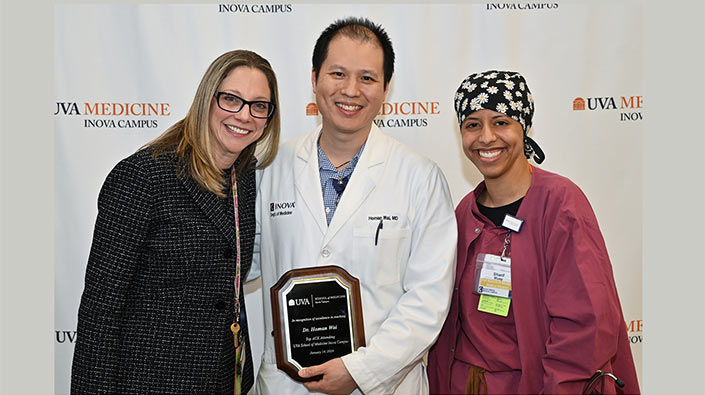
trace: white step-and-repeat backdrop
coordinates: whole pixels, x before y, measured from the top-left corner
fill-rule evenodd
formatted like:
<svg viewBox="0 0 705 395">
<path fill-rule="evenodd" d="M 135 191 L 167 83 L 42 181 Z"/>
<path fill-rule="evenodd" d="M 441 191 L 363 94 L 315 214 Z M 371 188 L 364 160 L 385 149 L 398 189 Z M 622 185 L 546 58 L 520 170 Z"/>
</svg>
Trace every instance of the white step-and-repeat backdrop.
<svg viewBox="0 0 705 395">
<path fill-rule="evenodd" d="M 351 5 L 236 3 L 201 5 L 107 5 L 68 4 L 55 6 L 54 70 L 55 170 L 55 392 L 69 393 L 71 360 L 76 336 L 76 318 L 97 209 L 95 200 L 109 169 L 185 115 L 200 79 L 210 62 L 224 52 L 238 48 L 252 49 L 268 59 L 279 76 L 283 141 L 312 130 L 320 119 L 308 105 L 314 101 L 310 79 L 312 47 L 321 31 L 334 20 L 346 16 L 364 16 L 386 27 L 397 55 L 396 69 L 387 98 L 376 122 L 386 133 L 406 143 L 438 163 L 447 177 L 455 204 L 482 179 L 462 153 L 452 102 L 455 89 L 468 74 L 489 69 L 519 70 L 526 77 L 537 104 L 532 135 L 548 156 L 542 167 L 573 179 L 584 191 L 594 207 L 609 251 L 637 366 L 641 373 L 642 345 L 642 132 L 648 100 L 643 94 L 643 24 L 641 8 L 633 3 L 490 3 L 476 4 L 431 5 L 417 4 Z M 263 328 L 261 286 L 258 281 L 246 285 L 250 326 Z M 252 330 L 252 343 L 257 367 L 262 347 L 262 330 Z"/>
</svg>

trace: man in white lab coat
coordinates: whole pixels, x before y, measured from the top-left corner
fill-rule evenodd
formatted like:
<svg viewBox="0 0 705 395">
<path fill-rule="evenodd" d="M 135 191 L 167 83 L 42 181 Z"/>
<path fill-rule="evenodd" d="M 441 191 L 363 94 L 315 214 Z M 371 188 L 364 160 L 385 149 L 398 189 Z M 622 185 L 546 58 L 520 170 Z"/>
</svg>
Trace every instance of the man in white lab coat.
<svg viewBox="0 0 705 395">
<path fill-rule="evenodd" d="M 393 71 L 394 55 L 390 40 L 382 28 L 365 19 L 350 18 L 334 22 L 321 34 L 314 48 L 312 82 L 323 124 L 314 131 L 282 146 L 276 161 L 259 175 L 258 215 L 265 314 L 265 348 L 257 382 L 257 393 L 286 394 L 315 392 L 346 393 L 357 391 L 367 394 L 380 393 L 418 394 L 429 393 L 423 357 L 438 335 L 448 311 L 454 278 L 457 235 L 456 222 L 447 182 L 436 164 L 382 133 L 373 122 L 385 98 Z M 277 369 L 269 289 L 289 269 L 327 265 L 338 265 L 360 280 L 366 346 L 348 355 L 298 371 L 301 377 L 322 376 L 320 380 L 300 384 Z"/>
</svg>

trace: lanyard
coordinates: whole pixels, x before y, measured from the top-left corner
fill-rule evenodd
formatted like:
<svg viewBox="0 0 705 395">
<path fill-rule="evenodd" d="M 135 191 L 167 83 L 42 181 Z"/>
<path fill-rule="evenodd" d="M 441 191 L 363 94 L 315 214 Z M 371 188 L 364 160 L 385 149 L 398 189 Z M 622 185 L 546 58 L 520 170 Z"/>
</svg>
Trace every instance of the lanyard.
<svg viewBox="0 0 705 395">
<path fill-rule="evenodd" d="M 239 297 L 240 293 L 241 267 L 241 252 L 238 209 L 237 184 L 235 167 L 233 166 L 231 173 L 231 178 L 234 214 L 236 234 L 236 273 L 234 282 L 235 292 L 235 302 L 234 300 L 235 312 L 231 329 L 234 337 L 235 359 L 234 395 L 241 395 L 242 391 L 242 375 L 244 371 L 244 362 L 246 358 L 246 351 L 244 346 L 241 342 L 241 335 L 239 322 L 240 320 L 240 302 Z"/>
<path fill-rule="evenodd" d="M 231 171 L 232 194 L 234 206 L 234 214 L 236 233 L 236 271 L 234 287 L 235 285 L 235 313 L 231 329 L 234 335 L 234 342 L 236 349 L 239 344 L 238 337 L 240 326 L 239 327 L 240 309 L 240 299 L 239 301 L 240 289 L 241 263 L 240 259 L 241 255 L 238 207 L 237 187 L 235 167 Z"/>
</svg>

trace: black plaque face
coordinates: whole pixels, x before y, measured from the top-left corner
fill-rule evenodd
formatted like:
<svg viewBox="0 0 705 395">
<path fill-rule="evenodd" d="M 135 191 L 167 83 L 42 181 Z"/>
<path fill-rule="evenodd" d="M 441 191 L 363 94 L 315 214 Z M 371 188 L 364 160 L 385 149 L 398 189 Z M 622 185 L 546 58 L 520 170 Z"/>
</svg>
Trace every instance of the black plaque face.
<svg viewBox="0 0 705 395">
<path fill-rule="evenodd" d="M 283 290 L 282 295 L 286 298 L 285 320 L 288 324 L 287 343 L 288 361 L 299 369 L 323 363 L 333 358 L 345 355 L 354 351 L 352 340 L 352 331 L 353 325 L 351 318 L 350 289 L 342 283 L 335 277 L 319 278 L 300 281 L 293 281 L 288 290 Z"/>
<path fill-rule="evenodd" d="M 318 365 L 337 357 L 341 357 L 354 351 L 365 344 L 359 281 L 342 268 L 335 266 L 318 267 L 292 270 L 284 274 L 270 290 L 276 351 L 277 366 L 296 381 L 307 381 L 298 376 L 298 370 L 304 367 Z"/>
</svg>

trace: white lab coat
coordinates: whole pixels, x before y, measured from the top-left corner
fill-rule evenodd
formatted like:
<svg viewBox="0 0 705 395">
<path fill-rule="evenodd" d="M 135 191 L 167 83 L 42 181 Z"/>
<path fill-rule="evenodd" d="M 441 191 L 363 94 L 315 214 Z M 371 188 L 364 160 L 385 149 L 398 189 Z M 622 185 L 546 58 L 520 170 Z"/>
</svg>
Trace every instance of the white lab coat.
<svg viewBox="0 0 705 395">
<path fill-rule="evenodd" d="M 422 358 L 438 336 L 447 314 L 453 287 L 456 259 L 457 229 L 453 206 L 445 177 L 437 165 L 382 132 L 373 124 L 368 140 L 329 226 L 326 223 L 317 156 L 317 139 L 320 129 L 282 146 L 275 162 L 258 175 L 259 186 L 257 202 L 258 225 L 261 235 L 259 243 L 265 314 L 265 347 L 255 392 L 265 394 L 309 393 L 306 388 L 276 368 L 269 289 L 289 269 L 315 266 L 338 265 L 360 280 L 366 346 L 342 358 L 344 364 L 364 394 L 388 393 L 413 394 L 428 394 L 428 382 Z M 387 216 L 379 233 L 378 245 L 374 241 L 380 216 Z M 253 275 L 259 272 L 256 256 L 253 262 Z"/>
</svg>

